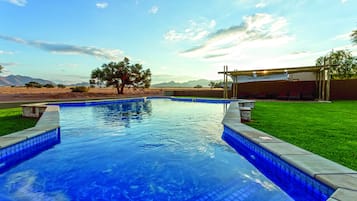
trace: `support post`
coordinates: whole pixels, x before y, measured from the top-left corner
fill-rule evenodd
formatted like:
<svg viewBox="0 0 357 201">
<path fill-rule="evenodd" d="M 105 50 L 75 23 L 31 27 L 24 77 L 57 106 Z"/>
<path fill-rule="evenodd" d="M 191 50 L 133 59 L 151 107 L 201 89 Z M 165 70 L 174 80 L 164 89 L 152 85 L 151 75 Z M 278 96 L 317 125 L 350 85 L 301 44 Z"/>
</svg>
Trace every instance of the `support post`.
<svg viewBox="0 0 357 201">
<path fill-rule="evenodd" d="M 326 91 L 326 100 L 329 101 L 330 99 L 330 73 L 328 69 L 327 71 L 327 76 Z"/>
<path fill-rule="evenodd" d="M 319 92 L 319 73 L 320 72 L 316 71 L 316 73 L 315 77 L 316 75 L 315 80 L 315 93 L 317 98 L 319 98 L 319 94 L 318 96 Z"/>
<path fill-rule="evenodd" d="M 232 98 L 237 99 L 238 97 L 238 81 L 237 76 L 232 76 L 233 81 L 232 86 Z"/>
<path fill-rule="evenodd" d="M 322 75 L 322 100 L 326 100 L 326 95 L 325 97 L 326 93 L 325 95 L 326 89 L 326 75 L 325 68 L 323 68 Z"/>
<path fill-rule="evenodd" d="M 238 82 L 236 81 L 235 85 L 234 83 L 235 89 L 235 98 L 238 99 Z"/>
<path fill-rule="evenodd" d="M 225 66 L 225 87 L 224 85 L 225 89 L 225 98 L 228 99 L 228 82 L 227 84 L 228 80 L 228 73 L 227 75 L 228 71 L 228 66 Z"/>
<path fill-rule="evenodd" d="M 238 97 L 238 91 L 239 93 L 238 89 L 239 91 L 238 77 L 237 75 L 235 78 L 235 81 L 236 90 L 235 95 L 238 100 L 239 95 Z"/>
<path fill-rule="evenodd" d="M 225 80 L 225 66 L 223 66 L 223 83 Z M 225 90 L 223 85 L 223 98 L 225 98 Z"/>
<path fill-rule="evenodd" d="M 318 99 L 321 100 L 322 98 L 322 73 L 323 69 L 322 71 L 323 68 L 321 68 L 318 73 L 318 79 L 319 79 L 318 83 L 319 81 L 318 86 Z"/>
<path fill-rule="evenodd" d="M 329 65 L 326 71 L 327 76 L 326 91 L 326 100 L 329 101 L 330 99 L 330 78 L 331 80 L 330 72 L 331 58 L 329 58 L 328 65 Z"/>
<path fill-rule="evenodd" d="M 235 98 L 235 86 L 233 81 L 232 88 L 232 98 Z"/>
<path fill-rule="evenodd" d="M 223 68 L 224 75 L 223 73 L 224 77 L 223 84 L 224 84 L 223 89 L 224 90 L 223 93 L 223 98 L 226 98 L 227 96 L 226 81 L 227 72 L 226 71 L 226 66 L 225 65 L 223 66 L 224 70 Z"/>
<path fill-rule="evenodd" d="M 326 98 L 326 68 L 325 70 L 326 62 L 326 58 L 324 58 L 322 72 L 322 100 L 324 100 L 325 102 Z"/>
</svg>

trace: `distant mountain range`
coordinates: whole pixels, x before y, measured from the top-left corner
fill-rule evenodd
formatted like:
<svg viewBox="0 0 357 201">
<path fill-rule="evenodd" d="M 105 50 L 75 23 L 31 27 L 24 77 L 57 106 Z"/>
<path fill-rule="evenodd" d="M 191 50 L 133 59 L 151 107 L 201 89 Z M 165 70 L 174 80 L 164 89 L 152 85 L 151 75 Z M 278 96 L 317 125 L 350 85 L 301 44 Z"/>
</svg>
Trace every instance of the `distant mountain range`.
<svg viewBox="0 0 357 201">
<path fill-rule="evenodd" d="M 42 85 L 47 84 L 51 84 L 55 85 L 55 83 L 51 81 L 37 78 L 33 78 L 28 76 L 14 75 L 10 75 L 4 77 L 0 76 L 0 86 L 25 86 L 25 84 L 32 81 L 35 82 L 42 84 Z M 212 80 L 202 79 L 198 79 L 200 80 L 195 80 L 184 82 L 174 82 L 176 81 L 164 82 L 160 83 L 151 85 L 152 88 L 192 88 L 195 86 L 200 85 L 203 87 L 209 87 L 208 83 L 209 84 Z M 89 82 L 81 82 L 83 83 L 71 84 L 69 85 L 71 86 L 89 86 Z"/>
<path fill-rule="evenodd" d="M 80 82 L 82 83 L 68 84 L 68 86 L 90 86 L 89 82 Z"/>
<path fill-rule="evenodd" d="M 35 82 L 42 84 L 42 85 L 47 84 L 54 84 L 54 83 L 48 80 L 41 79 L 37 78 L 27 77 L 29 76 L 14 75 L 11 75 L 3 77 L 1 75 L 0 77 L 0 86 L 25 86 L 25 84 L 32 81 Z"/>
<path fill-rule="evenodd" d="M 199 80 L 195 80 L 184 82 L 177 82 L 173 81 L 160 83 L 151 85 L 152 88 L 181 88 L 188 87 L 190 88 L 195 86 L 200 85 L 203 87 L 208 87 L 208 84 L 213 80 L 200 79 Z"/>
</svg>

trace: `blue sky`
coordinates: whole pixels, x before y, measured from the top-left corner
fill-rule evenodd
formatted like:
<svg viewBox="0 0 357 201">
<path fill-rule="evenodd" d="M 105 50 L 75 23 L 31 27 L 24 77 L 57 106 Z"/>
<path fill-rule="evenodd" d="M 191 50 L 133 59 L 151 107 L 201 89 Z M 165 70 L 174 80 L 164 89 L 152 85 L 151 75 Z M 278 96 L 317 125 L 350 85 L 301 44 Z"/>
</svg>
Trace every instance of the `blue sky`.
<svg viewBox="0 0 357 201">
<path fill-rule="evenodd" d="M 142 63 L 145 68 L 150 68 L 152 72 L 152 82 L 157 83 L 165 81 L 184 81 L 201 78 L 212 79 L 223 79 L 217 72 L 223 70 L 223 65 L 228 65 L 230 70 L 240 70 L 282 67 L 294 67 L 304 65 L 314 65 L 315 59 L 333 49 L 349 49 L 357 57 L 357 46 L 352 45 L 349 35 L 353 29 L 357 29 L 357 0 L 193 0 L 105 0 L 101 1 L 87 0 L 64 1 L 60 0 L 0 0 L 0 64 L 5 67 L 4 75 L 17 74 L 52 80 L 57 83 L 73 83 L 88 81 L 90 74 L 93 69 L 111 61 L 118 61 L 128 56 L 132 63 Z"/>
</svg>

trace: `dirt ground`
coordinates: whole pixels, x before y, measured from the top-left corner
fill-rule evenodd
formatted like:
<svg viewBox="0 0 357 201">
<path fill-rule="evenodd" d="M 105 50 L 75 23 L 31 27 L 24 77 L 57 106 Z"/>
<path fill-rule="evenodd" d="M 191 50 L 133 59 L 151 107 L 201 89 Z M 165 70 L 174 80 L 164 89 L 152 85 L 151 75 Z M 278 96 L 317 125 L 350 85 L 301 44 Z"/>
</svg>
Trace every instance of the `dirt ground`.
<svg viewBox="0 0 357 201">
<path fill-rule="evenodd" d="M 70 87 L 64 88 L 37 88 L 15 87 L 6 87 L 0 87 L 0 103 L 23 102 L 45 101 L 68 100 L 79 100 L 90 99 L 113 98 L 122 98 L 144 96 L 163 95 L 162 89 L 124 89 L 124 95 L 118 95 L 115 88 L 90 88 L 89 92 L 85 93 L 71 92 Z"/>
</svg>

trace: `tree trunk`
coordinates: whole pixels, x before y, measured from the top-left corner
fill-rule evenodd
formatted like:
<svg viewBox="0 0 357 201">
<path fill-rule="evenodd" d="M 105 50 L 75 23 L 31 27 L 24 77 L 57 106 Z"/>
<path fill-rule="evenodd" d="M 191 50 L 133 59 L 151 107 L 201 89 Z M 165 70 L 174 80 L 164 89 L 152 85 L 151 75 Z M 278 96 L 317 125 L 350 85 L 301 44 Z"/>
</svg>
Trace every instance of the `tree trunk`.
<svg viewBox="0 0 357 201">
<path fill-rule="evenodd" d="M 116 83 L 116 85 L 117 93 L 120 94 L 119 83 Z"/>
<path fill-rule="evenodd" d="M 121 94 L 125 94 L 123 93 L 125 84 L 123 82 L 121 85 L 121 92 L 120 90 Z"/>
</svg>

